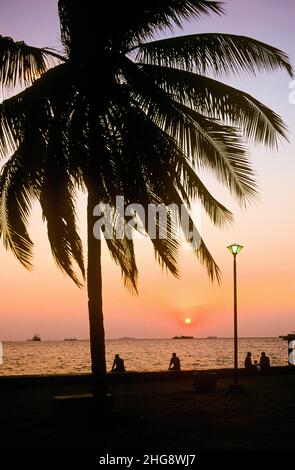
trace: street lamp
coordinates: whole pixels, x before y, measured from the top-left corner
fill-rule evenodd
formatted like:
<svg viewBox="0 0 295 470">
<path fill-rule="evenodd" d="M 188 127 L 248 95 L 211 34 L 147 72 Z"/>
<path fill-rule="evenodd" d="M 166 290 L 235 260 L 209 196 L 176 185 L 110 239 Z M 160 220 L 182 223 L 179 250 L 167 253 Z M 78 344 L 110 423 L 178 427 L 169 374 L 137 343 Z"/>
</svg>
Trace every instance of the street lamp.
<svg viewBox="0 0 295 470">
<path fill-rule="evenodd" d="M 238 384 L 238 345 L 237 322 L 237 269 L 236 258 L 238 253 L 242 250 L 243 246 L 239 245 L 235 243 L 227 247 L 232 254 L 234 258 L 233 263 L 234 289 L 234 384 L 229 386 L 229 391 L 238 393 L 243 391 L 243 385 Z"/>
</svg>

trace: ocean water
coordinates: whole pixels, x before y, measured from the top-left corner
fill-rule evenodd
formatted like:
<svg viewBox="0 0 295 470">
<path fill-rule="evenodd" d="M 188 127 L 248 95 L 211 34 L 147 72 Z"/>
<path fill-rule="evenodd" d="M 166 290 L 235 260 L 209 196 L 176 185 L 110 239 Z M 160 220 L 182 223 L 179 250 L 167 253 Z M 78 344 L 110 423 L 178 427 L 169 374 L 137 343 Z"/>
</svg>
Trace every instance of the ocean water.
<svg viewBox="0 0 295 470">
<path fill-rule="evenodd" d="M 182 370 L 195 370 L 232 367 L 233 363 L 233 339 L 229 338 L 199 339 L 140 339 L 106 340 L 107 369 L 111 369 L 114 356 L 117 352 L 124 360 L 127 371 L 162 371 L 167 370 L 172 352 L 176 352 L 180 358 Z M 30 341 L 18 342 L 3 342 L 3 363 L 0 367 L 0 375 L 65 374 L 90 373 L 90 352 L 89 341 L 77 341 L 48 341 L 34 342 Z M 247 351 L 252 351 L 252 359 L 259 359 L 261 352 L 265 351 L 270 358 L 271 365 L 288 365 L 288 349 L 287 342 L 279 338 L 240 338 L 239 343 L 239 366 L 244 367 L 244 360 Z"/>
</svg>

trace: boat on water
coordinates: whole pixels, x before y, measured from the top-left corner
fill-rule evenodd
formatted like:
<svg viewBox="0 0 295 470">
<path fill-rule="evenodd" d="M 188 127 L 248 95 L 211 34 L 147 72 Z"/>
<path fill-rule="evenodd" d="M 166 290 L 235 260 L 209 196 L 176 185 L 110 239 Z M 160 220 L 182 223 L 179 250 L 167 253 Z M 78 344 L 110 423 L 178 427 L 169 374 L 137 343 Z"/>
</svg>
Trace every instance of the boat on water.
<svg viewBox="0 0 295 470">
<path fill-rule="evenodd" d="M 126 337 L 121 337 L 117 339 L 120 340 L 125 340 L 123 341 L 128 340 L 134 340 L 137 338 L 132 337 L 124 336 Z"/>
<path fill-rule="evenodd" d="M 180 336 L 175 336 L 171 339 L 191 339 L 195 338 L 192 336 L 188 336 L 182 335 Z"/>
<path fill-rule="evenodd" d="M 26 341 L 32 341 L 36 342 L 37 341 L 41 341 L 41 339 L 40 335 L 36 334 L 34 334 L 32 338 L 33 339 L 29 339 Z"/>
<path fill-rule="evenodd" d="M 207 336 L 207 339 L 216 339 L 219 337 L 215 336 Z"/>
<path fill-rule="evenodd" d="M 293 332 L 287 335 L 282 335 L 278 337 L 280 338 L 287 341 L 291 341 L 295 340 L 295 332 Z"/>
<path fill-rule="evenodd" d="M 64 338 L 64 341 L 77 341 L 77 338 Z"/>
</svg>

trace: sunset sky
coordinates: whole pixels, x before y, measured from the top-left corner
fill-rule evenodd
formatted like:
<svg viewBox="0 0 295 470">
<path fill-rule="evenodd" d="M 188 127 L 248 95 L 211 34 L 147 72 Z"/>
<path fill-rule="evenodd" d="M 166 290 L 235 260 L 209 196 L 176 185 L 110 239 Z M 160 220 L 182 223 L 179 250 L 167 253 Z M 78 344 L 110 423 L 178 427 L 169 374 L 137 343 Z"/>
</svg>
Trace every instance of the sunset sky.
<svg viewBox="0 0 295 470">
<path fill-rule="evenodd" d="M 229 195 L 210 175 L 203 175 L 204 180 L 214 195 L 235 213 L 235 223 L 227 230 L 221 230 L 213 226 L 203 213 L 201 232 L 212 254 L 222 270 L 222 286 L 211 285 L 205 270 L 190 251 L 180 252 L 180 281 L 166 274 L 156 263 L 150 242 L 136 241 L 139 273 L 139 296 L 133 296 L 124 289 L 119 270 L 111 260 L 104 245 L 103 265 L 105 326 L 107 338 L 130 336 L 141 338 L 163 338 L 186 333 L 198 337 L 210 335 L 229 336 L 233 335 L 232 290 L 232 257 L 225 247 L 234 241 L 245 246 L 238 258 L 239 284 L 239 336 L 277 336 L 295 330 L 295 248 L 295 156 L 294 147 L 295 125 L 295 106 L 288 102 L 290 78 L 284 71 L 254 76 L 229 77 L 223 80 L 252 94 L 282 116 L 289 129 L 290 143 L 282 142 L 277 153 L 260 147 L 251 148 L 252 159 L 260 189 L 260 200 L 243 212 Z M 52 258 L 46 235 L 46 227 L 42 224 L 40 207 L 35 205 L 31 221 L 31 234 L 35 242 L 34 271 L 28 273 L 0 243 L 0 286 L 1 292 L 0 319 L 0 340 L 20 340 L 32 337 L 33 333 L 39 333 L 43 339 L 62 339 L 66 337 L 88 338 L 88 324 L 86 290 L 78 288 L 57 269 Z M 291 0 L 224 0 L 226 15 L 220 17 L 215 15 L 185 24 L 183 34 L 202 32 L 225 32 L 251 36 L 285 50 L 295 67 L 295 34 L 294 30 L 295 2 Z M 54 47 L 60 50 L 57 0 L 0 0 L 0 34 L 38 46 Z M 81 233 L 85 240 L 85 196 L 81 196 L 78 205 Z M 188 325 L 183 321 L 188 317 L 193 321 Z"/>
</svg>

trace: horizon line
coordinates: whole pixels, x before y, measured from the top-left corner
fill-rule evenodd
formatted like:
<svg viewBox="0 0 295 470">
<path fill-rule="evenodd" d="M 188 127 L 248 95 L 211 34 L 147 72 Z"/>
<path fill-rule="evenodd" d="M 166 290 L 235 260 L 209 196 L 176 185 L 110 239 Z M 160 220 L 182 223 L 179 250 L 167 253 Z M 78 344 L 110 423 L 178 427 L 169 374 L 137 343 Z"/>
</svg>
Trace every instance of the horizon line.
<svg viewBox="0 0 295 470">
<path fill-rule="evenodd" d="M 172 337 L 119 337 L 117 338 L 106 338 L 106 341 L 131 340 L 165 340 L 176 339 Z M 90 338 L 72 338 L 72 340 L 67 338 L 59 338 L 51 339 L 46 338 L 40 340 L 44 342 L 46 341 L 49 342 L 63 341 L 67 342 L 84 341 L 90 341 Z M 234 339 L 234 336 L 219 336 L 207 335 L 209 336 L 198 337 L 186 338 L 189 339 Z M 239 339 L 245 339 L 266 338 L 279 338 L 284 335 L 276 335 L 274 336 L 239 336 L 238 340 Z M 0 341 L 1 342 L 36 342 L 31 339 L 4 339 Z M 187 336 L 185 335 L 178 335 L 181 336 Z"/>
</svg>

